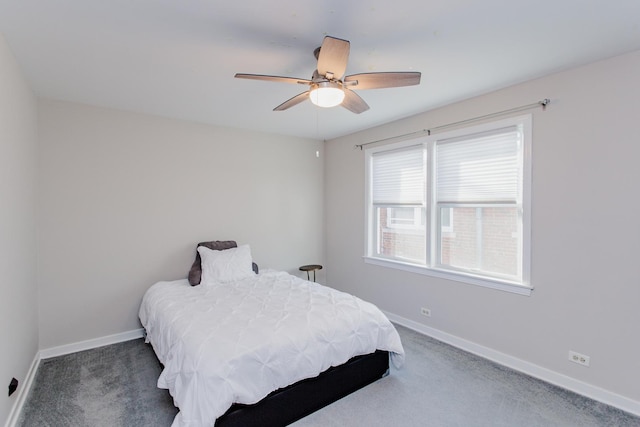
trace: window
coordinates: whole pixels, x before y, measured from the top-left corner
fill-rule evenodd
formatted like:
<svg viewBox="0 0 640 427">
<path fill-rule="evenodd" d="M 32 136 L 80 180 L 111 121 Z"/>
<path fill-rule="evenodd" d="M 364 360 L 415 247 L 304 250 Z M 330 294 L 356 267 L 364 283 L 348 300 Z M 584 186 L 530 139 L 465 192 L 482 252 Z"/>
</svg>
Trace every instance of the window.
<svg viewBox="0 0 640 427">
<path fill-rule="evenodd" d="M 529 209 L 531 122 L 530 115 L 374 148 L 366 149 L 367 191 L 367 239 L 365 260 L 371 263 L 418 272 L 525 294 L 529 294 Z"/>
<path fill-rule="evenodd" d="M 440 228 L 442 232 L 453 232 L 453 220 L 452 216 L 453 216 L 452 208 L 442 208 L 440 212 L 441 212 L 441 226 Z"/>
<path fill-rule="evenodd" d="M 424 246 L 426 231 L 426 211 L 425 207 L 426 195 L 426 150 L 421 145 L 382 152 L 372 154 L 371 162 L 372 172 L 372 206 L 375 224 L 375 245 L 372 253 L 379 257 L 419 263 L 425 257 Z"/>
</svg>

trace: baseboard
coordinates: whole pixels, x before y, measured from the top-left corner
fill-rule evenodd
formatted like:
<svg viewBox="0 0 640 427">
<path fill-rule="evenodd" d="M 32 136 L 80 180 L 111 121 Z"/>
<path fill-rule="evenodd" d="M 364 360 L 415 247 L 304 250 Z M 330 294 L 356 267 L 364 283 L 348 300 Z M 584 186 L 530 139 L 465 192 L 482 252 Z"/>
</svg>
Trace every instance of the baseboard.
<svg viewBox="0 0 640 427">
<path fill-rule="evenodd" d="M 640 417 L 640 402 L 590 384 L 577 380 L 573 378 L 523 360 L 433 328 L 391 313 L 385 312 L 388 318 L 393 322 L 461 349 L 533 377 L 625 411 Z"/>
<path fill-rule="evenodd" d="M 41 350 L 39 351 L 40 359 L 45 359 L 73 353 L 113 344 L 143 337 L 144 328 L 138 329 L 111 335 L 79 342 L 64 345 Z"/>
<path fill-rule="evenodd" d="M 17 423 L 23 406 L 32 384 L 40 361 L 39 353 L 36 354 L 31 364 L 21 387 L 19 387 L 18 394 L 6 422 L 5 427 L 14 427 Z"/>
</svg>

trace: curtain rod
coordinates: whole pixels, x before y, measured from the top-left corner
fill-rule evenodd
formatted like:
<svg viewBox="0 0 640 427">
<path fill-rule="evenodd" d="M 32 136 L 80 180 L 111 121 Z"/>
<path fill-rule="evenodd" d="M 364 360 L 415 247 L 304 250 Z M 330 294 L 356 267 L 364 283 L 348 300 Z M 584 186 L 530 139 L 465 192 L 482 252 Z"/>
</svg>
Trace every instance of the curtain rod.
<svg viewBox="0 0 640 427">
<path fill-rule="evenodd" d="M 358 148 L 362 150 L 364 146 L 394 139 L 412 136 L 425 133 L 428 135 L 435 131 L 454 126 L 467 123 L 490 118 L 507 114 L 525 110 L 541 106 L 544 111 L 551 101 L 547 98 L 546 98 L 538 102 L 517 107 L 472 118 L 437 126 L 429 129 L 424 129 L 400 135 L 385 138 L 360 144 L 356 144 L 353 149 Z"/>
</svg>

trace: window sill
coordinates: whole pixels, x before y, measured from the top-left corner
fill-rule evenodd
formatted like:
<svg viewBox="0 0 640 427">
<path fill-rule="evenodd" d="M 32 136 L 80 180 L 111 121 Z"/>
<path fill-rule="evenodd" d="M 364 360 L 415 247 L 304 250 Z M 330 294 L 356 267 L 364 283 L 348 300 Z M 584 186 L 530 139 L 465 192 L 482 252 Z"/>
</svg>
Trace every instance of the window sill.
<svg viewBox="0 0 640 427">
<path fill-rule="evenodd" d="M 521 295 L 530 296 L 533 289 L 528 286 L 506 281 L 475 276 L 468 274 L 458 273 L 430 268 L 420 265 L 365 256 L 364 261 L 365 263 L 411 272 L 428 276 L 441 278 L 503 291 Z"/>
</svg>

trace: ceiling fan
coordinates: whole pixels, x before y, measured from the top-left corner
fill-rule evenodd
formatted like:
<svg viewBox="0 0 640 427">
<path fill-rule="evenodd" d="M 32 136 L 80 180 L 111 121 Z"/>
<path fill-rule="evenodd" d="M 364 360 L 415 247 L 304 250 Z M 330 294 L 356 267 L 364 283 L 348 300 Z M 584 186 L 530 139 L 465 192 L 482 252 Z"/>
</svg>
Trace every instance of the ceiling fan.
<svg viewBox="0 0 640 427">
<path fill-rule="evenodd" d="M 419 85 L 421 76 L 421 72 L 382 72 L 355 74 L 342 78 L 346 70 L 350 47 L 349 41 L 325 35 L 322 45 L 314 50 L 314 55 L 317 60 L 317 67 L 311 79 L 303 79 L 288 77 L 252 74 L 235 74 L 235 78 L 239 78 L 308 85 L 310 89 L 295 96 L 274 108 L 274 111 L 282 111 L 290 108 L 308 99 L 316 105 L 323 107 L 331 107 L 340 105 L 354 113 L 359 114 L 369 109 L 368 104 L 357 94 L 352 90 L 375 89 Z"/>
</svg>

